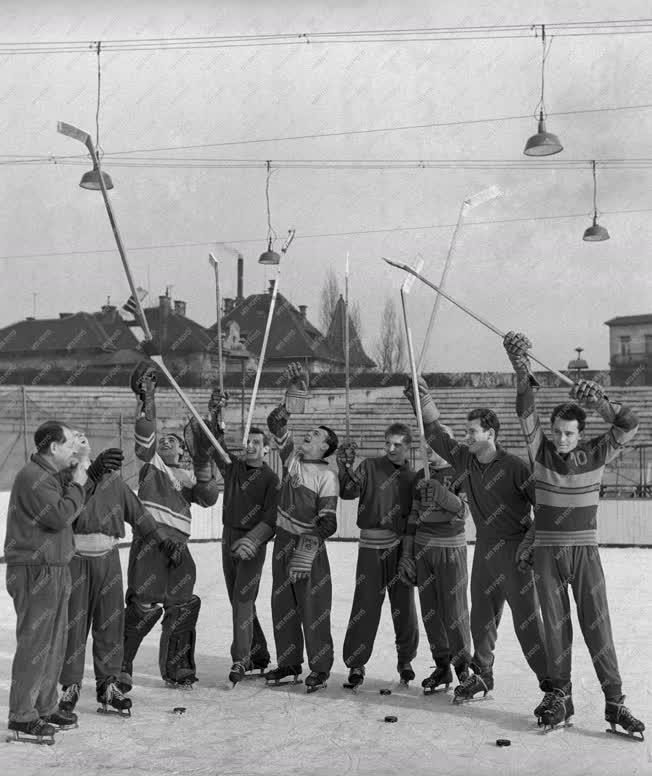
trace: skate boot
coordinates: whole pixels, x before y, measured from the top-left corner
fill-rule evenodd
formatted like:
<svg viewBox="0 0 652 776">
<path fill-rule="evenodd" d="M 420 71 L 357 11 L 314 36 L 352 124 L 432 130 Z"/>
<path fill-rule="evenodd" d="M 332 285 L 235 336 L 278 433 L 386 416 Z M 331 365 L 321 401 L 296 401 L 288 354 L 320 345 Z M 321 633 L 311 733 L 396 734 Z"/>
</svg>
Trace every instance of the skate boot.
<svg viewBox="0 0 652 776">
<path fill-rule="evenodd" d="M 77 703 L 78 702 L 81 688 L 81 683 L 75 683 L 62 687 L 62 695 L 59 701 L 59 710 L 66 712 L 73 712 Z"/>
<path fill-rule="evenodd" d="M 544 729 L 544 733 L 557 728 L 561 725 L 566 726 L 572 726 L 570 719 L 574 713 L 574 707 L 571 695 L 566 693 L 561 689 L 555 689 L 551 706 L 542 713 L 542 722 Z"/>
<path fill-rule="evenodd" d="M 546 691 L 542 700 L 534 710 L 534 714 L 537 718 L 537 724 L 541 727 L 543 724 L 543 714 L 551 709 L 556 697 L 555 693 L 552 691 Z"/>
<path fill-rule="evenodd" d="M 349 672 L 348 681 L 342 685 L 346 689 L 351 689 L 355 692 L 358 687 L 364 682 L 365 672 L 365 666 L 360 666 L 362 667 L 351 668 Z"/>
<path fill-rule="evenodd" d="M 295 666 L 280 666 L 264 674 L 267 686 L 268 685 L 273 682 L 272 686 L 277 686 L 283 684 L 292 684 L 294 685 L 302 683 L 302 680 L 298 678 L 302 671 L 301 665 Z M 292 681 L 280 681 L 288 677 L 293 677 Z"/>
<path fill-rule="evenodd" d="M 320 689 L 325 689 L 327 686 L 327 681 L 330 675 L 330 672 L 321 672 L 311 671 L 305 681 L 307 693 L 312 693 Z"/>
<path fill-rule="evenodd" d="M 31 743 L 41 745 L 52 745 L 55 743 L 54 738 L 57 728 L 53 725 L 40 718 L 26 722 L 9 721 L 8 728 L 12 735 L 7 737 L 7 742 L 16 741 L 23 743 Z"/>
<path fill-rule="evenodd" d="M 605 719 L 611 726 L 606 732 L 640 741 L 644 741 L 643 731 L 646 729 L 644 723 L 633 716 L 628 708 L 624 704 L 625 696 L 621 696 L 618 701 L 606 701 L 605 712 Z M 616 724 L 624 728 L 625 733 L 616 729 Z"/>
<path fill-rule="evenodd" d="M 124 717 L 130 717 L 131 713 L 132 701 L 124 695 L 115 681 L 115 677 L 111 676 L 103 682 L 98 684 L 96 688 L 96 696 L 98 703 L 102 703 L 102 707 L 97 709 L 98 713 L 107 714 L 112 714 Z"/>
<path fill-rule="evenodd" d="M 455 666 L 455 672 L 457 676 L 458 681 L 460 684 L 466 681 L 469 677 L 469 663 L 463 663 Z"/>
<path fill-rule="evenodd" d="M 244 662 L 240 661 L 236 661 L 232 666 L 228 678 L 231 683 L 233 687 L 245 677 L 247 667 Z"/>
<path fill-rule="evenodd" d="M 404 687 L 409 687 L 409 682 L 415 679 L 415 674 L 413 670 L 410 662 L 399 662 L 397 665 L 397 671 L 399 672 L 400 680 L 400 685 Z"/>
<path fill-rule="evenodd" d="M 78 718 L 76 714 L 58 709 L 59 710 L 41 718 L 44 722 L 55 727 L 55 730 L 70 730 L 78 727 L 77 722 Z"/>
<path fill-rule="evenodd" d="M 453 679 L 450 663 L 446 664 L 436 665 L 435 669 L 430 676 L 424 679 L 421 684 L 424 694 L 427 695 L 435 693 L 440 685 L 445 684 L 445 691 L 447 691 Z"/>
<path fill-rule="evenodd" d="M 122 666 L 120 674 L 117 679 L 116 683 L 118 688 L 122 693 L 126 693 L 130 692 L 133 686 L 133 677 L 132 679 L 133 665 L 131 662 L 125 662 Z"/>
<path fill-rule="evenodd" d="M 461 703 L 473 701 L 484 700 L 489 692 L 494 686 L 492 674 L 486 674 L 474 673 L 469 676 L 454 689 L 453 703 Z M 479 692 L 483 692 L 482 698 L 473 697 Z"/>
</svg>

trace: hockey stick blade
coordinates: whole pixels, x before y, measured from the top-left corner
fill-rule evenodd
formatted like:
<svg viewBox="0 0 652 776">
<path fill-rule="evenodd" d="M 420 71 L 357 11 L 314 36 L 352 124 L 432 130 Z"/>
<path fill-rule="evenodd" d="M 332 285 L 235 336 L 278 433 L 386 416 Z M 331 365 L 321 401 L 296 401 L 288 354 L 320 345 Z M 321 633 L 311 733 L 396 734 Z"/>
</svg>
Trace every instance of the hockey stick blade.
<svg viewBox="0 0 652 776">
<path fill-rule="evenodd" d="M 77 140 L 85 144 L 87 144 L 90 139 L 90 134 L 74 126 L 64 122 L 60 121 L 57 124 L 57 130 L 59 133 Z"/>
<path fill-rule="evenodd" d="M 405 295 L 409 294 L 413 286 L 416 279 L 415 275 L 408 275 L 404 281 L 402 288 L 402 290 Z M 423 257 L 419 256 L 415 262 L 413 268 L 416 273 L 421 273 L 424 265 L 424 261 Z"/>
<path fill-rule="evenodd" d="M 494 185 L 474 195 L 468 197 L 463 201 L 467 208 L 472 209 L 481 205 L 491 200 L 501 197 L 504 194 L 498 186 Z"/>
</svg>

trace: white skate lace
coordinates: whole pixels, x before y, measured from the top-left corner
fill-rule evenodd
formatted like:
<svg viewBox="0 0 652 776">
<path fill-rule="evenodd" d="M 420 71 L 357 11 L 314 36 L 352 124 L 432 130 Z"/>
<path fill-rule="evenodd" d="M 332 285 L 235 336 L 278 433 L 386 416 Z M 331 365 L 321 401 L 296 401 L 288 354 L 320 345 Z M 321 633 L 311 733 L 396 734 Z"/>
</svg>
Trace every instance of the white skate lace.
<svg viewBox="0 0 652 776">
<path fill-rule="evenodd" d="M 64 690 L 62 695 L 61 702 L 75 702 L 78 696 L 79 696 L 80 686 L 79 684 L 73 683 Z"/>
<path fill-rule="evenodd" d="M 112 684 L 107 685 L 104 694 L 104 698 L 103 703 L 110 704 L 113 699 L 120 700 L 126 699 L 124 695 L 113 682 Z"/>
</svg>

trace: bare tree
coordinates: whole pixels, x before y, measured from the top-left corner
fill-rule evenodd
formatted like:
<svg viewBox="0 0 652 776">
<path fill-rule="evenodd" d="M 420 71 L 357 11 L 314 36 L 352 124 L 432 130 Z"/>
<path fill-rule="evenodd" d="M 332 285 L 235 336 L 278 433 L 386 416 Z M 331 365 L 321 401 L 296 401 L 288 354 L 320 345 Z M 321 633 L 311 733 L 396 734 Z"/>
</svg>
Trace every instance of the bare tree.
<svg viewBox="0 0 652 776">
<path fill-rule="evenodd" d="M 321 294 L 320 315 L 320 321 L 322 332 L 328 332 L 340 294 L 340 290 L 338 280 L 335 272 L 332 266 L 329 266 L 324 277 Z"/>
<path fill-rule="evenodd" d="M 349 317 L 351 326 L 356 332 L 358 341 L 362 342 L 362 328 L 361 311 L 359 301 L 354 301 L 349 308 Z"/>
<path fill-rule="evenodd" d="M 395 303 L 390 297 L 386 297 L 385 303 L 381 316 L 379 338 L 376 343 L 374 353 L 379 369 L 386 374 L 402 371 L 404 365 L 405 345 L 402 331 L 400 327 Z"/>
</svg>

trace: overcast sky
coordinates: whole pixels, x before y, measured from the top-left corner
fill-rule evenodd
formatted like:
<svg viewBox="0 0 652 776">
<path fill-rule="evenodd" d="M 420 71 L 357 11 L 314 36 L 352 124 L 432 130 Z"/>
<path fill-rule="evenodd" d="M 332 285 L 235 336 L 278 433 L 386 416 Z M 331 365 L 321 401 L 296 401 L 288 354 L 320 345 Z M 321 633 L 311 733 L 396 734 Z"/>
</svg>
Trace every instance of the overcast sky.
<svg viewBox="0 0 652 776">
<path fill-rule="evenodd" d="M 364 342 L 372 356 L 383 301 L 388 294 L 397 299 L 403 274 L 381 263 L 382 254 L 407 261 L 422 253 L 430 279 L 439 280 L 462 199 L 496 183 L 505 196 L 474 211 L 461 231 L 447 283 L 447 291 L 503 329 L 518 328 L 529 333 L 538 356 L 556 368 L 565 367 L 579 345 L 592 369 L 608 365 L 608 329 L 602 323 L 613 316 L 651 312 L 649 247 L 652 234 L 652 170 L 598 170 L 598 206 L 612 239 L 602 244 L 581 241 L 593 209 L 591 170 L 546 170 L 556 160 L 652 157 L 652 107 L 549 117 L 548 127 L 565 145 L 561 155 L 538 160 L 536 170 L 420 169 L 392 170 L 279 169 L 270 179 L 272 225 L 282 238 L 292 226 L 298 234 L 284 262 L 280 289 L 318 325 L 319 292 L 326 268 L 332 264 L 343 279 L 346 252 L 351 254 L 351 299 L 361 303 Z M 137 281 L 157 297 L 170 284 L 173 297 L 188 301 L 188 314 L 206 326 L 215 321 L 213 274 L 206 254 L 225 241 L 245 255 L 245 294 L 263 290 L 267 272 L 256 264 L 266 238 L 265 169 L 122 168 L 109 154 L 121 151 L 187 146 L 333 132 L 531 115 L 539 99 L 541 43 L 533 38 L 425 42 L 341 43 L 156 51 L 105 52 L 102 56 L 101 146 L 116 188 L 110 194 Z M 543 23 L 647 18 L 650 2 L 541 3 L 401 0 L 394 2 L 136 2 L 27 2 L 3 2 L 2 42 L 72 41 Z M 129 293 L 100 195 L 77 187 L 85 167 L 43 163 L 1 166 L 0 257 L 4 290 L 0 324 L 6 325 L 32 313 L 35 292 L 38 317 L 56 316 L 60 311 L 97 310 L 107 299 L 122 305 Z M 95 133 L 96 55 L 89 52 L 0 56 L 0 162 L 13 155 L 81 154 L 83 147 L 55 132 L 58 119 Z M 537 130 L 532 118 L 448 126 L 149 153 L 157 158 L 251 159 L 255 160 L 414 159 L 521 160 L 524 141 Z M 546 69 L 546 106 L 549 113 L 652 104 L 650 34 L 553 38 Z M 498 338 L 444 303 L 426 365 L 432 371 L 503 370 L 509 366 Z M 416 342 L 420 345 L 434 297 L 426 288 L 415 286 L 410 302 Z M 223 296 L 235 296 L 235 259 L 223 251 Z"/>
</svg>

